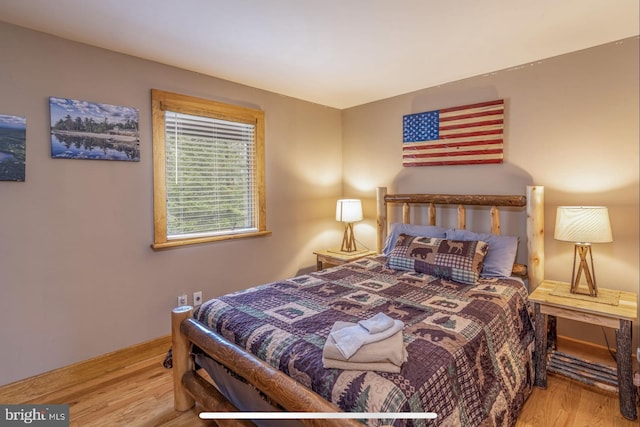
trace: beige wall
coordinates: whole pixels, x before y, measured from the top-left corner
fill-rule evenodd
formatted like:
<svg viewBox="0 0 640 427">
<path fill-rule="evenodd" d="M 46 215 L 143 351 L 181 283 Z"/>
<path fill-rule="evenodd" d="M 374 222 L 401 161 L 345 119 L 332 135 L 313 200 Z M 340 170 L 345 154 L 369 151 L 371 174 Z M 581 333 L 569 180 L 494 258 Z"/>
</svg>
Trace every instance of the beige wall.
<svg viewBox="0 0 640 427">
<path fill-rule="evenodd" d="M 341 228 L 333 219 L 335 201 L 341 194 L 341 111 L 190 72 L 72 42 L 0 23 L 0 113 L 27 117 L 26 182 L 0 182 L 0 380 L 2 384 L 170 333 L 169 313 L 179 293 L 202 290 L 206 299 L 248 286 L 295 275 L 299 270 L 316 268 L 312 252 L 340 240 Z M 153 252 L 150 248 L 153 234 L 150 88 L 160 89 L 258 108 L 266 112 L 267 224 L 273 236 Z M 137 107 L 140 115 L 141 157 L 140 163 L 54 159 L 50 157 L 49 96 Z"/>
<path fill-rule="evenodd" d="M 545 218 L 546 278 L 570 281 L 573 245 L 552 239 L 557 205 L 605 205 L 609 207 L 614 243 L 594 245 L 593 250 L 599 286 L 638 293 L 639 287 L 639 79 L 639 44 L 637 37 L 501 71 L 415 92 L 346 110 L 343 114 L 343 136 L 344 192 L 367 198 L 376 186 L 383 185 L 402 192 L 420 192 L 522 194 L 525 184 L 545 185 L 546 203 Z M 485 101 L 505 98 L 506 123 L 505 127 L 504 164 L 498 165 L 401 168 L 402 115 Z M 559 333 L 603 344 L 601 329 L 570 321 L 559 320 Z M 374 243 L 374 223 L 371 217 L 367 224 L 359 224 L 360 235 Z M 509 222 L 505 234 L 514 233 L 524 237 L 524 230 Z M 637 321 L 633 338 L 640 334 Z M 609 341 L 613 344 L 613 335 L 609 332 Z"/>
<path fill-rule="evenodd" d="M 367 219 L 356 226 L 357 238 L 370 247 L 375 247 L 373 188 L 383 184 L 400 191 L 520 193 L 527 184 L 545 185 L 547 197 L 546 228 L 552 230 L 557 204 L 602 204 L 609 205 L 615 242 L 594 247 L 600 285 L 638 292 L 638 38 L 628 40 L 429 89 L 341 111 L 72 42 L 0 23 L 0 113 L 27 117 L 27 154 L 26 183 L 0 182 L 0 367 L 0 385 L 169 333 L 169 312 L 179 294 L 203 290 L 206 298 L 315 268 L 312 251 L 334 245 L 341 239 L 340 225 L 331 219 L 336 199 L 342 195 L 363 197 Z M 149 248 L 153 234 L 150 89 L 155 88 L 259 108 L 266 112 L 267 206 L 271 237 L 212 244 L 154 252 Z M 401 115 L 498 98 L 506 99 L 505 164 L 489 166 L 401 168 Z M 48 96 L 55 96 L 136 107 L 140 110 L 141 159 L 139 163 L 50 159 Z M 547 278 L 568 280 L 572 245 L 555 241 L 547 234 Z M 600 343 L 601 331 L 562 323 L 561 332 Z M 503 220 L 505 233 L 524 235 L 519 221 Z"/>
</svg>

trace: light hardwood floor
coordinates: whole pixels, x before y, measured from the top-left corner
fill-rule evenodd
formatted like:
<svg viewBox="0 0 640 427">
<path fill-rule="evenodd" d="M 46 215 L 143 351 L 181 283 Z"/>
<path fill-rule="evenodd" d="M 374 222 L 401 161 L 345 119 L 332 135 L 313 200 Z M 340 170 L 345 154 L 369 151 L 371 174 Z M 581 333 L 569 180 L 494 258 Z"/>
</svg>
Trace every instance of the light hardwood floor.
<svg viewBox="0 0 640 427">
<path fill-rule="evenodd" d="M 182 413 L 174 412 L 173 404 L 171 371 L 161 365 L 171 341 L 166 337 L 25 380 L 0 387 L 0 404 L 36 403 L 41 404 L 70 404 L 71 426 L 160 426 L 167 427 L 216 425 L 199 419 L 197 409 Z M 638 421 L 626 421 L 619 413 L 617 395 L 601 391 L 558 376 L 549 375 L 548 388 L 544 390 L 535 388 L 527 401 L 516 425 L 520 427 L 577 426 L 595 426 L 638 427 Z"/>
</svg>

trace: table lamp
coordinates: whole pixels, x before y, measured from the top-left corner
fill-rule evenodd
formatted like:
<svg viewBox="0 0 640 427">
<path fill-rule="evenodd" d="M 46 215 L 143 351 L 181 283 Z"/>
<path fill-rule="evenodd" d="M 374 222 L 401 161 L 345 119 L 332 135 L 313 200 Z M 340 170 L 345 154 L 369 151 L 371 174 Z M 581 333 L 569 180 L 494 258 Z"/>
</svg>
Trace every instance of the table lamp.
<svg viewBox="0 0 640 427">
<path fill-rule="evenodd" d="M 341 247 L 341 252 L 356 252 L 357 248 L 353 228 L 353 222 L 360 221 L 363 219 L 361 200 L 357 199 L 341 199 L 337 201 L 336 210 L 336 221 L 343 222 L 345 227 L 344 230 L 343 239 Z"/>
<path fill-rule="evenodd" d="M 570 292 L 578 294 L 578 288 L 583 273 L 587 283 L 590 297 L 597 297 L 597 287 L 591 247 L 591 243 L 604 243 L 613 241 L 607 207 L 601 206 L 558 206 L 557 211 L 554 238 L 561 241 L 574 242 L 574 257 Z M 576 263 L 579 265 L 576 272 Z M 576 261 L 579 254 L 579 262 Z"/>
</svg>

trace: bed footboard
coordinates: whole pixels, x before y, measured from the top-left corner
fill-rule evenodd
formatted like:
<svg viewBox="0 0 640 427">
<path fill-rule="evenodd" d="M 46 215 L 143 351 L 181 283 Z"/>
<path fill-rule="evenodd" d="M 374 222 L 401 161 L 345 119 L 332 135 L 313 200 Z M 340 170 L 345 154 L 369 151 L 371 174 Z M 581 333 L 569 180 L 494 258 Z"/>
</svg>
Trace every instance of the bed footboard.
<svg viewBox="0 0 640 427">
<path fill-rule="evenodd" d="M 194 364 L 190 354 L 191 343 L 196 345 L 210 357 L 239 375 L 288 411 L 297 412 L 341 412 L 340 408 L 320 396 L 314 392 L 258 358 L 210 330 L 192 317 L 193 309 L 189 305 L 172 309 L 173 378 L 174 382 L 174 404 L 177 411 L 186 411 L 193 407 L 196 401 L 208 411 L 230 412 L 238 410 L 213 386 L 194 371 Z M 318 427 L 337 427 L 341 426 L 354 427 L 363 425 L 355 420 L 339 419 L 327 419 L 321 420 L 307 419 L 300 421 L 309 426 Z M 235 425 L 253 425 L 240 422 Z"/>
</svg>

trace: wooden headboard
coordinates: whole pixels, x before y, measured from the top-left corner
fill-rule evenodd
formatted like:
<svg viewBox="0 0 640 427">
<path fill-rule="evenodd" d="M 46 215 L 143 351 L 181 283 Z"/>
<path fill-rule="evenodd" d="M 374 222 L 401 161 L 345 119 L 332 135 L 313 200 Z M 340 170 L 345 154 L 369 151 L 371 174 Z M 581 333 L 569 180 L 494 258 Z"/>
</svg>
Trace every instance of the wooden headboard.
<svg viewBox="0 0 640 427">
<path fill-rule="evenodd" d="M 526 186 L 526 195 L 460 195 L 438 194 L 387 194 L 387 187 L 378 187 L 377 192 L 377 253 L 381 252 L 387 236 L 389 225 L 388 221 L 390 204 L 402 204 L 402 223 L 410 223 L 412 205 L 427 205 L 428 225 L 436 225 L 436 205 L 450 205 L 457 206 L 457 229 L 466 229 L 466 215 L 467 207 L 480 206 L 490 206 L 491 233 L 500 235 L 500 207 L 513 207 L 526 209 L 527 251 L 527 264 L 514 264 L 513 274 L 528 279 L 529 289 L 534 290 L 544 277 L 544 186 Z"/>
</svg>

